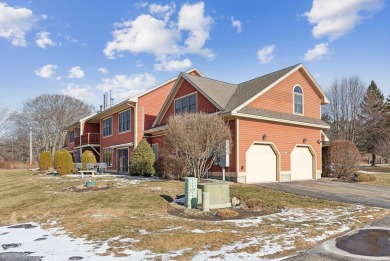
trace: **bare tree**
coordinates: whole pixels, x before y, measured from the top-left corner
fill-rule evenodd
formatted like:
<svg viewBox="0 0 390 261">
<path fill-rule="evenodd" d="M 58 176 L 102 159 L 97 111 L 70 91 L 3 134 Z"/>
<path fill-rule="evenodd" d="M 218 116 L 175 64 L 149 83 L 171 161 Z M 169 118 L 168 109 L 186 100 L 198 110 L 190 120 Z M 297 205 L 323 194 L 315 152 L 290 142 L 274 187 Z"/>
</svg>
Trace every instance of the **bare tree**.
<svg viewBox="0 0 390 261">
<path fill-rule="evenodd" d="M 22 111 L 13 114 L 12 119 L 16 134 L 23 138 L 27 138 L 31 127 L 33 132 L 34 154 L 37 155 L 44 150 L 50 152 L 53 157 L 56 150 L 59 150 L 64 144 L 66 136 L 66 127 L 72 123 L 92 113 L 93 107 L 75 98 L 66 95 L 52 94 L 45 94 L 24 102 Z"/>
<path fill-rule="evenodd" d="M 4 139 L 4 137 L 8 134 L 8 130 L 10 126 L 9 121 L 9 112 L 7 108 L 3 106 L 0 105 L 0 140 Z"/>
<path fill-rule="evenodd" d="M 352 176 L 356 171 L 359 163 L 361 159 L 359 151 L 355 144 L 349 141 L 343 140 L 336 140 L 331 143 L 330 148 L 328 152 L 330 157 L 331 167 L 333 171 L 338 178 L 348 179 L 352 177 Z"/>
<path fill-rule="evenodd" d="M 166 132 L 166 144 L 176 150 L 177 157 L 182 157 L 184 158 L 189 176 L 193 176 L 199 179 L 202 178 L 211 167 L 216 158 L 221 155 L 225 154 L 226 146 L 225 140 L 231 141 L 231 133 L 228 125 L 219 115 L 202 113 L 192 113 L 190 114 L 177 115 L 170 118 L 168 122 L 168 128 Z"/>
<path fill-rule="evenodd" d="M 364 85 L 358 76 L 353 76 L 348 79 L 343 77 L 340 81 L 336 79 L 332 84 L 328 92 L 328 96 L 330 100 L 330 104 L 324 107 L 323 119 L 327 121 L 332 126 L 327 133 L 331 140 L 335 140 L 340 139 L 352 141 L 354 143 L 360 145 L 362 137 L 361 129 L 362 123 L 359 116 L 361 112 L 361 105 L 365 92 L 365 87 Z"/>
<path fill-rule="evenodd" d="M 379 155 L 390 160 L 390 135 L 388 134 L 381 139 L 376 142 L 375 147 L 375 152 Z"/>
</svg>

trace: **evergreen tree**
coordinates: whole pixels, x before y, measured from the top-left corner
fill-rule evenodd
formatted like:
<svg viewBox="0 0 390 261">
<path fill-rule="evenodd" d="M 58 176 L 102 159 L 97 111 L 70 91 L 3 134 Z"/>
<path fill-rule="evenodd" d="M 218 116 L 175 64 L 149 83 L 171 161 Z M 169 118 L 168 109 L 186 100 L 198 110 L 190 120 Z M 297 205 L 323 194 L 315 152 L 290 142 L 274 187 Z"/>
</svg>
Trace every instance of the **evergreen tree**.
<svg viewBox="0 0 390 261">
<path fill-rule="evenodd" d="M 365 135 L 364 144 L 364 148 L 367 152 L 372 154 L 372 166 L 375 166 L 376 154 L 375 150 L 375 146 L 386 134 L 386 130 L 385 107 L 384 96 L 374 81 L 372 81 L 368 88 L 362 102 L 362 113 L 361 117 L 363 121 L 364 131 Z"/>
<path fill-rule="evenodd" d="M 155 161 L 155 156 L 152 149 L 145 139 L 143 139 L 138 145 L 134 151 L 131 161 L 130 166 L 130 172 L 132 175 L 136 175 L 151 176 L 155 174 L 155 170 L 153 166 L 153 165 Z"/>
<path fill-rule="evenodd" d="M 384 102 L 384 96 L 383 94 L 377 86 L 374 80 L 373 79 L 368 87 L 367 92 L 370 92 L 375 97 L 375 101 L 376 101 L 378 106 L 382 106 Z"/>
</svg>

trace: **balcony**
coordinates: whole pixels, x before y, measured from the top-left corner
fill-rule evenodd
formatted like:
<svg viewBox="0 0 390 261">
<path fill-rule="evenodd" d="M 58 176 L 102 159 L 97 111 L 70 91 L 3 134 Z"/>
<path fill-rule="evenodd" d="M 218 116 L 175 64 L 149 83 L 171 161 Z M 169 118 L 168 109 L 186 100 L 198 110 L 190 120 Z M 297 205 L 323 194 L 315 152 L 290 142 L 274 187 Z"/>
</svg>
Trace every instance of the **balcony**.
<svg viewBox="0 0 390 261">
<path fill-rule="evenodd" d="M 99 145 L 100 143 L 100 134 L 98 133 L 89 133 L 81 135 L 81 140 L 80 137 L 76 137 L 74 141 L 75 145 L 75 147 L 86 145 Z"/>
</svg>

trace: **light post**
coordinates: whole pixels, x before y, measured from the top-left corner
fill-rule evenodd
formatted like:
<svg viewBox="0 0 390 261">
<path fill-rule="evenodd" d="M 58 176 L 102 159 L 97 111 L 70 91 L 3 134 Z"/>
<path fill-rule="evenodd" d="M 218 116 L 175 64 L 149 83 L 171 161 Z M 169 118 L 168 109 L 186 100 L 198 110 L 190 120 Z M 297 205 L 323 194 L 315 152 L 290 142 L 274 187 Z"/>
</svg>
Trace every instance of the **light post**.
<svg viewBox="0 0 390 261">
<path fill-rule="evenodd" d="M 30 127 L 30 131 L 29 135 L 30 139 L 29 138 L 30 146 L 30 166 L 32 166 L 32 127 Z"/>
</svg>

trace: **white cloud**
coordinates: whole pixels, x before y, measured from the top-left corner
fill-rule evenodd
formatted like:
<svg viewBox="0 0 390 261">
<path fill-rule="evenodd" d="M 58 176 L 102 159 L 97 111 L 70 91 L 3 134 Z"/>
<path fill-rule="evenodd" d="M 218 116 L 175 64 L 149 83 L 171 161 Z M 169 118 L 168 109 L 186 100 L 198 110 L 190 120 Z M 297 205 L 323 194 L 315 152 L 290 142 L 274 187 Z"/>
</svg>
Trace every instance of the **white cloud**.
<svg viewBox="0 0 390 261">
<path fill-rule="evenodd" d="M 105 92 L 112 91 L 112 97 L 119 101 L 129 97 L 137 93 L 141 92 L 154 86 L 156 82 L 156 80 L 154 76 L 148 73 L 142 74 L 135 74 L 127 76 L 128 75 L 117 75 L 112 78 L 103 78 L 99 84 L 98 83 L 97 88 Z"/>
<path fill-rule="evenodd" d="M 81 100 L 88 101 L 88 103 L 91 103 L 91 101 L 95 101 L 97 99 L 96 98 L 95 94 L 91 91 L 91 87 L 89 86 L 81 86 L 71 83 L 70 83 L 66 85 L 65 88 L 61 90 L 61 93 L 67 95 L 77 98 Z"/>
<path fill-rule="evenodd" d="M 27 42 L 25 38 L 25 34 L 32 29 L 35 24 L 37 20 L 34 16 L 32 11 L 28 9 L 24 8 L 17 8 L 11 7 L 4 3 L 0 3 L 0 37 L 3 37 L 10 41 L 12 45 L 17 46 L 27 46 Z"/>
<path fill-rule="evenodd" d="M 139 67 L 140 67 L 144 66 L 143 62 L 139 60 L 136 61 L 136 66 Z"/>
<path fill-rule="evenodd" d="M 43 14 L 39 17 L 43 20 L 47 20 L 48 19 L 48 15 L 44 14 Z"/>
<path fill-rule="evenodd" d="M 314 48 L 307 51 L 304 56 L 304 60 L 307 61 L 311 61 L 318 60 L 322 59 L 323 56 L 329 53 L 328 43 L 322 43 L 321 44 L 317 44 Z"/>
<path fill-rule="evenodd" d="M 39 32 L 38 34 L 37 32 L 37 37 L 36 44 L 41 48 L 46 48 L 46 46 L 54 46 L 57 44 L 54 41 L 49 38 L 50 34 L 49 32 Z"/>
<path fill-rule="evenodd" d="M 241 33 L 242 31 L 242 25 L 240 21 L 239 20 L 235 20 L 234 17 L 231 17 L 231 19 L 232 27 L 235 28 L 237 33 Z"/>
<path fill-rule="evenodd" d="M 37 76 L 48 79 L 50 78 L 56 73 L 57 65 L 49 64 L 47 65 L 46 65 L 37 70 L 34 71 Z"/>
<path fill-rule="evenodd" d="M 185 59 L 181 60 L 168 60 L 170 61 L 163 60 L 159 63 L 154 65 L 155 69 L 158 71 L 182 71 L 192 66 L 192 63 L 190 59 Z"/>
<path fill-rule="evenodd" d="M 260 63 L 265 64 L 271 62 L 274 58 L 275 45 L 267 45 L 269 46 L 265 46 L 256 53 L 258 57 Z"/>
<path fill-rule="evenodd" d="M 309 12 L 305 12 L 304 14 L 307 18 L 310 24 L 314 25 L 312 33 L 315 38 L 327 37 L 331 40 L 334 40 L 346 34 L 355 28 L 356 25 L 362 22 L 362 20 L 369 17 L 384 6 L 383 0 L 346 0 L 342 1 L 338 0 L 314 0 L 312 8 Z"/>
<path fill-rule="evenodd" d="M 68 78 L 72 78 L 70 79 L 77 78 L 84 78 L 85 74 L 83 70 L 79 67 L 81 66 L 74 66 L 76 67 L 72 67 L 69 71 Z"/>
<path fill-rule="evenodd" d="M 157 19 L 148 14 L 144 14 L 139 16 L 133 21 L 130 20 L 125 22 L 116 24 L 117 29 L 113 32 L 114 40 L 106 44 L 106 47 L 103 52 L 109 58 L 114 58 L 116 54 L 126 51 L 133 53 L 139 53 L 144 52 L 153 54 L 157 56 L 161 56 L 169 54 L 174 54 L 179 52 L 179 47 L 176 42 L 180 39 L 180 33 L 176 30 L 171 28 L 167 28 L 167 22 L 162 20 Z"/>
<path fill-rule="evenodd" d="M 174 2 L 171 2 L 171 3 L 167 5 L 153 4 L 149 5 L 149 12 L 152 14 L 156 15 L 156 16 L 164 18 L 164 20 L 168 20 L 173 13 L 175 12 L 176 6 Z"/>
<path fill-rule="evenodd" d="M 83 43 L 74 38 L 73 38 L 68 35 L 64 35 L 63 37 L 69 42 L 80 45 L 81 46 L 87 46 L 87 44 L 85 43 Z"/>
<path fill-rule="evenodd" d="M 212 22 L 213 24 L 213 19 L 209 16 L 204 15 L 204 2 L 199 2 L 193 5 L 188 4 L 184 4 L 179 12 L 179 16 L 178 27 L 181 30 L 187 30 L 189 35 L 185 42 L 186 47 L 184 52 L 199 54 L 207 57 L 212 60 L 214 57 L 212 50 L 203 48 L 205 43 L 209 38 L 209 33 Z"/>
<path fill-rule="evenodd" d="M 167 5 L 159 5 L 155 4 L 149 5 L 149 14 L 142 14 L 134 19 L 115 24 L 115 30 L 112 32 L 113 36 L 113 40 L 106 43 L 106 47 L 103 51 L 106 56 L 111 59 L 119 56 L 126 51 L 134 54 L 143 53 L 148 53 L 154 55 L 157 62 L 161 63 L 164 60 L 177 60 L 181 56 L 187 54 L 197 54 L 213 60 L 214 54 L 212 50 L 203 47 L 209 38 L 210 29 L 213 19 L 209 16 L 205 16 L 204 11 L 204 3 L 200 2 L 192 5 L 188 4 L 184 4 L 179 11 L 177 19 L 172 18 L 176 8 L 174 2 Z"/>
<path fill-rule="evenodd" d="M 98 73 L 99 72 L 102 74 L 108 74 L 109 73 L 108 70 L 104 67 L 102 67 L 98 69 Z"/>
<path fill-rule="evenodd" d="M 140 1 L 142 2 L 137 2 L 134 4 L 133 5 L 134 7 L 139 8 L 144 8 L 148 6 L 148 3 L 146 2 Z"/>
</svg>

